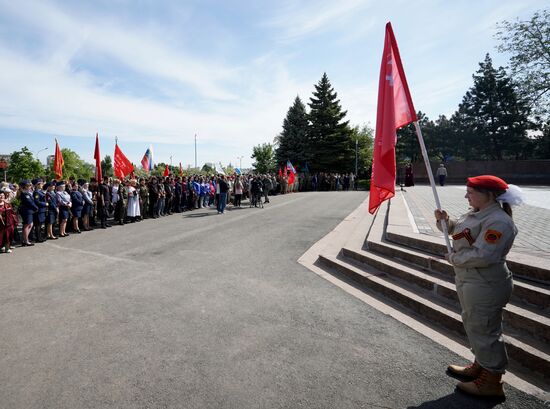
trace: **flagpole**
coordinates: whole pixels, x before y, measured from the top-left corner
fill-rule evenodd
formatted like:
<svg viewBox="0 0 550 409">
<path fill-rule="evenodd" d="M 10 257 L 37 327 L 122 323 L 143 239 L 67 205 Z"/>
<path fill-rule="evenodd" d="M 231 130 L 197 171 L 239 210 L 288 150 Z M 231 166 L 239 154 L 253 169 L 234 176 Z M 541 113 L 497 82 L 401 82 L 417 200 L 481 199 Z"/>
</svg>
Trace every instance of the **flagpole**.
<svg viewBox="0 0 550 409">
<path fill-rule="evenodd" d="M 425 145 L 420 127 L 418 121 L 414 121 L 414 124 L 421 149 L 426 169 L 436 204 L 436 208 L 441 211 L 441 206 L 438 194 L 436 189 L 435 182 L 431 168 L 427 152 Z M 446 220 L 441 220 L 441 224 L 443 231 L 447 249 L 450 254 L 452 249 L 448 233 L 448 228 Z"/>
</svg>

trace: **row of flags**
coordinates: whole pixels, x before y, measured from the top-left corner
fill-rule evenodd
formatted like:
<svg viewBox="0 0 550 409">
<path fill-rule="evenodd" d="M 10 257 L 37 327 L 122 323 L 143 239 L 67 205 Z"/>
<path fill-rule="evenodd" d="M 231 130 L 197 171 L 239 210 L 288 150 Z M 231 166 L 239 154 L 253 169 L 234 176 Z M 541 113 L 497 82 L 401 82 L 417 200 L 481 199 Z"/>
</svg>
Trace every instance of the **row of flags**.
<svg viewBox="0 0 550 409">
<path fill-rule="evenodd" d="M 113 161 L 114 175 L 122 179 L 129 175 L 132 175 L 135 169 L 133 164 L 124 154 L 118 145 L 118 142 L 115 142 L 114 158 Z M 63 177 L 63 171 L 64 161 L 62 153 L 56 138 L 55 143 L 56 143 L 53 167 L 56 180 L 61 180 Z M 99 142 L 99 136 L 96 132 L 96 137 L 94 153 L 95 167 L 95 178 L 98 180 L 102 180 L 101 156 Z M 148 172 L 152 170 L 154 166 L 153 157 L 153 150 L 151 145 L 146 151 L 141 162 L 143 169 Z M 168 177 L 170 172 L 167 164 L 163 175 Z M 181 177 L 183 174 L 183 168 L 181 162 L 179 164 L 179 171 Z"/>
<path fill-rule="evenodd" d="M 296 170 L 290 161 L 291 160 L 287 160 L 287 164 L 283 167 L 279 167 L 278 173 L 279 177 L 283 178 L 283 174 L 284 175 L 288 177 L 288 184 L 293 184 L 295 181 Z"/>
</svg>

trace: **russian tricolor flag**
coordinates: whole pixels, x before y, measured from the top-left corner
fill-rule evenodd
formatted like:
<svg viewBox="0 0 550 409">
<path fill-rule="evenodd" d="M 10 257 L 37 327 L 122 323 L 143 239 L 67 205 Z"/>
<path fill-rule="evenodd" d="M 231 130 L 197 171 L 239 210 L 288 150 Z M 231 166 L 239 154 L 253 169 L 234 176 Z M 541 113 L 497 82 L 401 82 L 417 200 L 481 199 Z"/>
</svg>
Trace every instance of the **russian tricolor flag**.
<svg viewBox="0 0 550 409">
<path fill-rule="evenodd" d="M 153 160 L 153 150 L 151 145 L 146 151 L 143 158 L 141 162 L 143 169 L 147 171 L 148 172 L 152 170 L 154 165 Z"/>
</svg>

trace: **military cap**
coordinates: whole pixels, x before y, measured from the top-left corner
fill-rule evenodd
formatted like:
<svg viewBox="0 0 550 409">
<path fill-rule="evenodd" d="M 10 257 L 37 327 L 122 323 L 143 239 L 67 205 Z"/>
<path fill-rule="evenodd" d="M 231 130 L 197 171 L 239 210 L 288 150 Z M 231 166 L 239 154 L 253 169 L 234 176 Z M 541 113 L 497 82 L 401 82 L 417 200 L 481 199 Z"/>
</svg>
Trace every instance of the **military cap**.
<svg viewBox="0 0 550 409">
<path fill-rule="evenodd" d="M 63 186 L 65 185 L 65 182 L 63 181 L 59 181 L 56 183 L 56 187 Z"/>
<path fill-rule="evenodd" d="M 49 187 L 53 185 L 49 182 L 46 182 L 43 186 L 43 187 L 45 190 L 49 188 Z"/>
<path fill-rule="evenodd" d="M 31 183 L 28 179 L 25 179 L 21 180 L 19 185 L 22 186 L 26 186 L 31 184 Z"/>
</svg>

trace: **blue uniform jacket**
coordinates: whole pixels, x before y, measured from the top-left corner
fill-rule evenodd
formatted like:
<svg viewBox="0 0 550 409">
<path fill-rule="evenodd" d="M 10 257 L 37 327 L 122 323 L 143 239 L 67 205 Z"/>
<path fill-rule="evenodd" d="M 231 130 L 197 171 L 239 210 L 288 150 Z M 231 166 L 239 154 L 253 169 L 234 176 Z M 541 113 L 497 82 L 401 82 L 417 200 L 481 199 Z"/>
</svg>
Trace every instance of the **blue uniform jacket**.
<svg viewBox="0 0 550 409">
<path fill-rule="evenodd" d="M 33 195 L 34 199 L 34 202 L 38 208 L 34 215 L 40 223 L 44 223 L 46 216 L 47 205 L 45 192 L 42 190 L 36 190 Z"/>
<path fill-rule="evenodd" d="M 75 211 L 81 210 L 83 208 L 84 200 L 81 193 L 78 191 L 72 191 L 71 194 L 72 210 Z"/>
<path fill-rule="evenodd" d="M 52 211 L 56 210 L 58 207 L 56 191 L 52 191 L 46 193 L 49 205 L 49 210 Z"/>
<path fill-rule="evenodd" d="M 38 206 L 36 205 L 31 193 L 29 192 L 23 192 L 21 195 L 20 200 L 21 198 L 21 204 L 19 210 L 20 214 L 23 216 L 33 215 L 35 212 L 39 210 Z"/>
</svg>

